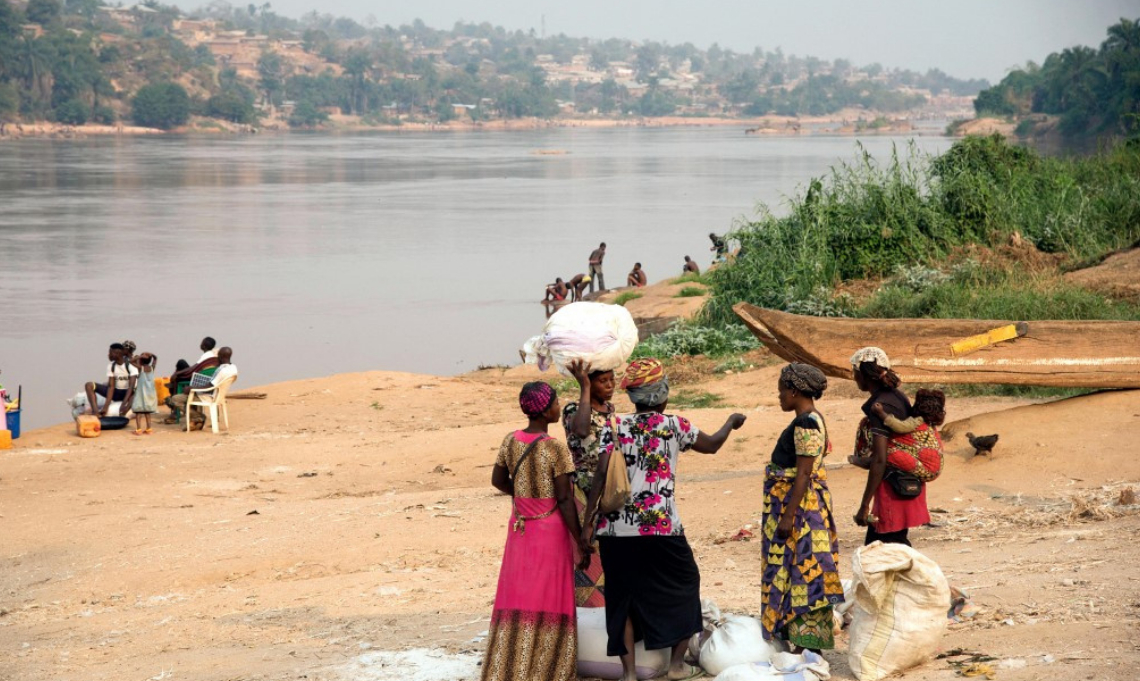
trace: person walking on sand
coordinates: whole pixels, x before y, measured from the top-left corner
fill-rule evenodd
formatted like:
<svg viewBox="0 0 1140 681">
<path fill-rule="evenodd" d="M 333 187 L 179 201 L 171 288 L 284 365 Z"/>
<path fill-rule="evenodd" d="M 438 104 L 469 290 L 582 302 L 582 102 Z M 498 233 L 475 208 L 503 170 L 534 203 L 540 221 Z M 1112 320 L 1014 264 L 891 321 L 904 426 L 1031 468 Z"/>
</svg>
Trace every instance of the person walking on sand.
<svg viewBox="0 0 1140 681">
<path fill-rule="evenodd" d="M 684 262 L 682 275 L 693 273 L 692 274 L 700 275 L 699 267 L 696 262 L 691 259 L 687 254 L 684 258 Z"/>
<path fill-rule="evenodd" d="M 131 364 L 139 370 L 137 385 L 131 408 L 135 415 L 136 424 L 135 435 L 153 434 L 152 421 L 152 414 L 156 413 L 158 409 L 157 387 L 155 381 L 154 371 L 157 363 L 157 357 L 147 351 L 131 359 Z M 142 427 L 145 419 L 145 429 Z"/>
<path fill-rule="evenodd" d="M 603 241 L 589 256 L 589 266 L 588 273 L 590 277 L 589 288 L 591 293 L 594 292 L 594 280 L 596 279 L 599 291 L 604 292 L 606 289 L 604 281 L 603 268 L 603 262 L 606 250 L 606 245 Z"/>
<path fill-rule="evenodd" d="M 643 287 L 647 285 L 647 276 L 644 271 L 640 262 L 636 262 L 632 270 L 627 277 L 627 286 L 634 287 Z"/>
<path fill-rule="evenodd" d="M 87 402 L 92 414 L 99 416 L 106 416 L 111 402 L 120 402 L 119 415 L 125 415 L 130 408 L 133 398 L 139 373 L 137 368 L 126 362 L 126 348 L 120 343 L 114 343 L 109 346 L 108 357 L 107 382 L 102 384 L 91 382 L 84 384 Z M 102 407 L 98 407 L 97 396 L 105 397 L 105 401 Z"/>
<path fill-rule="evenodd" d="M 833 606 L 844 601 L 838 568 L 838 541 L 824 461 L 831 448 L 824 418 L 816 409 L 815 402 L 827 388 L 827 379 L 820 370 L 807 364 L 793 363 L 782 368 L 777 384 L 779 406 L 783 412 L 795 412 L 795 417 L 780 435 L 765 471 L 761 553 L 762 576 L 761 585 L 763 638 L 789 641 L 796 651 L 834 649 Z"/>
<path fill-rule="evenodd" d="M 888 451 L 893 432 L 885 423 L 885 414 L 902 420 L 912 416 L 912 406 L 906 395 L 899 390 L 900 380 L 897 374 L 891 370 L 891 362 L 885 351 L 877 347 L 866 347 L 857 351 L 851 358 L 854 379 L 859 389 L 871 395 L 861 407 L 864 416 L 858 427 L 854 454 L 848 461 L 869 471 L 861 503 L 854 519 L 857 525 L 867 527 L 865 544 L 876 542 L 910 544 L 908 533 L 910 528 L 920 526 L 930 522 L 925 483 L 920 483 L 917 495 L 905 496 L 896 489 L 890 478 L 896 475 L 897 469 L 888 469 Z"/>
<path fill-rule="evenodd" d="M 624 681 L 637 681 L 634 643 L 642 639 L 647 650 L 671 648 L 671 660 L 667 676 L 671 680 L 697 678 L 703 671 L 683 662 L 691 636 L 703 630 L 699 571 L 676 507 L 676 473 L 680 453 L 690 450 L 713 455 L 725 444 L 731 432 L 742 427 L 747 417 L 733 413 L 715 434 L 704 433 L 684 418 L 666 413 L 670 388 L 661 362 L 651 358 L 634 361 L 627 367 L 622 384 L 637 413 L 619 418 L 614 435 L 617 444 L 601 452 L 585 517 L 593 518 L 604 486 L 610 456 L 624 456 L 631 493 L 625 507 L 587 524 L 587 540 L 596 531 L 606 582 L 607 655 L 620 657 Z"/>
<path fill-rule="evenodd" d="M 512 507 L 482 671 L 482 681 L 528 681 L 532 679 L 572 681 L 577 679 L 577 638 L 574 593 L 574 566 L 588 561 L 592 550 L 584 541 L 575 507 L 572 477 L 576 466 L 566 445 L 548 435 L 549 425 L 559 420 L 560 406 L 556 391 L 544 381 L 526 383 L 519 394 L 519 405 L 528 420 L 527 428 L 509 433 L 502 442 L 492 473 L 492 486 L 512 498 Z"/>
</svg>

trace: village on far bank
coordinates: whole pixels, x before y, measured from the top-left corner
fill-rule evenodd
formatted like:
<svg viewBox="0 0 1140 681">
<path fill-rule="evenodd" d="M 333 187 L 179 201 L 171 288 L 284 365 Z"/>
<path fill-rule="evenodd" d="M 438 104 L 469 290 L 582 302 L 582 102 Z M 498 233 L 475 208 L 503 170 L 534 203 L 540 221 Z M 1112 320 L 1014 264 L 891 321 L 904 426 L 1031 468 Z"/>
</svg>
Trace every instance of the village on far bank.
<svg viewBox="0 0 1140 681">
<path fill-rule="evenodd" d="M 435 30 L 418 21 L 398 28 L 311 12 L 298 21 L 276 15 L 269 5 L 238 7 L 219 0 L 191 13 L 154 2 L 119 8 L 94 1 L 62 5 L 56 0 L 2 0 L 7 9 L 0 11 L 0 48 L 42 57 L 38 76 L 22 76 L 28 69 L 0 70 L 0 135 L 70 132 L 139 132 L 131 126 L 183 131 L 247 131 L 290 128 L 521 127 L 562 122 L 689 125 L 746 122 L 759 134 L 806 134 L 820 131 L 819 122 L 836 123 L 826 132 L 908 132 L 917 119 L 944 121 L 973 116 L 973 97 L 989 84 L 983 80 L 960 80 L 935 69 L 925 73 L 786 55 L 779 48 L 743 54 L 724 49 L 612 39 L 598 40 L 501 29 L 487 24 L 457 24 L 450 30 Z"/>
</svg>

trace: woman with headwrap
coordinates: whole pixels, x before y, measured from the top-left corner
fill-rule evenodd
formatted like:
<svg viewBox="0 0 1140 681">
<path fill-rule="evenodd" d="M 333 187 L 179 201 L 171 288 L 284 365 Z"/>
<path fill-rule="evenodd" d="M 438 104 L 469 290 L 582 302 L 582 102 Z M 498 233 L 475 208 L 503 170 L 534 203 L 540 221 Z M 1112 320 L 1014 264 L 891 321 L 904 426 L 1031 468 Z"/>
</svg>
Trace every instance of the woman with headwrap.
<svg viewBox="0 0 1140 681">
<path fill-rule="evenodd" d="M 912 409 L 909 399 L 898 388 L 901 382 L 897 374 L 891 370 L 891 360 L 881 348 L 865 346 L 851 357 L 854 378 L 860 390 L 871 394 L 862 407 L 864 417 L 859 424 L 854 455 L 848 459 L 853 464 L 868 469 L 868 477 L 861 503 L 854 519 L 858 525 L 867 527 L 865 545 L 877 541 L 910 545 L 907 535 L 909 528 L 920 526 L 930 521 L 926 500 L 926 487 L 923 483 L 917 496 L 907 498 L 899 495 L 885 477 L 888 473 L 888 447 L 894 434 L 885 423 L 880 411 L 901 420 L 910 417 Z M 875 405 L 880 405 L 882 409 L 874 409 Z"/>
<path fill-rule="evenodd" d="M 573 476 L 575 501 L 581 523 L 585 524 L 585 510 L 598 465 L 600 453 L 613 448 L 613 423 L 614 407 L 611 401 L 615 387 L 614 371 L 591 371 L 589 366 L 580 360 L 574 360 L 567 367 L 580 385 L 579 401 L 567 403 L 563 411 L 562 418 L 568 446 L 573 456 L 575 471 Z M 600 559 L 596 551 L 591 556 L 589 564 L 575 574 L 575 600 L 578 607 L 603 607 L 604 601 L 605 579 Z M 590 408 L 580 408 L 587 404 Z"/>
<path fill-rule="evenodd" d="M 827 386 L 827 379 L 820 370 L 807 364 L 794 363 L 783 367 L 778 382 L 779 405 L 784 412 L 795 411 L 796 417 L 779 437 L 766 470 L 764 487 L 762 553 L 762 622 L 764 639 L 784 639 L 797 649 L 834 649 L 832 607 L 844 600 L 838 569 L 838 543 L 824 461 L 831 448 L 824 417 L 816 410 L 815 400 L 821 397 Z"/>
<path fill-rule="evenodd" d="M 527 681 L 534 679 L 577 680 L 577 644 L 574 581 L 575 553 L 587 558 L 590 550 L 583 537 L 573 501 L 571 476 L 575 467 L 566 445 L 548 436 L 548 425 L 559 420 L 559 401 L 553 388 L 545 382 L 531 382 L 523 386 L 518 403 L 529 420 L 527 428 L 509 433 L 502 443 L 492 474 L 492 486 L 512 497 L 512 508 L 482 673 L 483 681 Z"/>
<path fill-rule="evenodd" d="M 662 364 L 654 358 L 632 361 L 621 384 L 636 408 L 636 414 L 621 417 L 616 424 L 618 447 L 601 453 L 586 518 L 591 518 L 597 506 L 611 455 L 624 457 L 631 491 L 630 498 L 622 509 L 603 516 L 584 531 L 596 530 L 606 582 L 607 653 L 621 657 L 624 681 L 636 680 L 634 644 L 642 639 L 647 650 L 670 648 L 672 655 L 668 679 L 685 679 L 699 675 L 701 669 L 685 664 L 684 657 L 690 637 L 703 629 L 700 599 L 700 574 L 676 509 L 675 474 L 680 453 L 690 449 L 701 453 L 716 454 L 731 432 L 744 424 L 745 416 L 733 413 L 718 432 L 710 435 L 699 430 L 684 418 L 664 413 L 668 403 L 669 387 Z"/>
</svg>

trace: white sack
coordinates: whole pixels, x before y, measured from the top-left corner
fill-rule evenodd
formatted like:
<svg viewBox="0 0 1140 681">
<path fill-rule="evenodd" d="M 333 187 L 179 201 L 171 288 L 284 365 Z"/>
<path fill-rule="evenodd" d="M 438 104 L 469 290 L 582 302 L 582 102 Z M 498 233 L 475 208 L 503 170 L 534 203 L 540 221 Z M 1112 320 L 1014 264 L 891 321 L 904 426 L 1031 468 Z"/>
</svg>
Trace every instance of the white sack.
<svg viewBox="0 0 1140 681">
<path fill-rule="evenodd" d="M 755 618 L 737 615 L 726 615 L 722 622 L 702 644 L 700 650 L 699 662 L 703 669 L 710 674 L 716 675 L 731 667 L 742 664 L 769 661 L 773 655 L 782 651 L 777 645 L 763 639 L 763 631 L 761 623 Z"/>
<path fill-rule="evenodd" d="M 947 626 L 946 608 L 951 599 L 949 585 L 939 566 L 932 560 L 914 549 L 901 544 L 875 542 L 857 550 L 852 560 L 855 601 L 849 633 L 849 664 L 854 675 L 861 681 L 875 681 L 917 665 L 934 655 Z"/>
<path fill-rule="evenodd" d="M 84 391 L 65 401 L 71 408 L 72 420 L 81 415 L 89 413 L 87 398 Z M 130 414 L 120 414 L 121 402 L 112 402 L 107 413 L 111 416 L 121 415 L 126 416 Z M 105 397 L 96 394 L 96 409 L 101 408 L 105 401 Z"/>
<path fill-rule="evenodd" d="M 803 654 L 781 653 L 775 654 L 770 662 L 757 662 L 732 666 L 717 675 L 715 681 L 826 681 L 830 679 L 829 664 L 820 655 L 806 650 Z"/>
<path fill-rule="evenodd" d="M 552 364 L 564 375 L 569 375 L 567 365 L 574 360 L 581 359 L 590 365 L 592 371 L 609 371 L 623 367 L 629 359 L 639 340 L 638 330 L 631 315 L 623 306 L 589 302 L 576 302 L 562 307 L 549 318 L 541 334 L 530 339 L 523 345 L 520 353 L 527 364 L 537 364 L 543 372 Z"/>
<path fill-rule="evenodd" d="M 620 659 L 615 656 L 611 657 L 607 655 L 608 635 L 606 629 L 605 608 L 578 608 L 577 613 L 578 659 L 578 674 L 583 677 L 589 677 L 605 679 L 620 679 L 622 675 L 622 667 Z M 635 644 L 635 668 L 639 679 L 648 679 L 665 674 L 669 667 L 671 650 L 667 649 L 647 651 L 641 641 Z"/>
</svg>

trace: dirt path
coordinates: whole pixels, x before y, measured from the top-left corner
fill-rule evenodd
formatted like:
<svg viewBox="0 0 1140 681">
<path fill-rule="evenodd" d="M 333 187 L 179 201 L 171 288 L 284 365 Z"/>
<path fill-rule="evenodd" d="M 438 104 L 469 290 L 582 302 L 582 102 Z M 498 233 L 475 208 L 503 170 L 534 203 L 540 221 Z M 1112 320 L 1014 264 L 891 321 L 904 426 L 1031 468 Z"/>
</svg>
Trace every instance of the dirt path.
<svg viewBox="0 0 1140 681">
<path fill-rule="evenodd" d="M 231 402 L 231 433 L 182 433 L 168 425 L 149 438 L 111 431 L 94 440 L 79 440 L 70 425 L 29 432 L 0 457 L 0 677 L 29 680 L 462 679 L 478 659 L 491 608 L 509 505 L 488 486 L 491 466 L 502 435 L 521 424 L 515 403 L 518 387 L 534 370 L 518 368 L 449 378 L 390 373 L 364 373 L 266 386 L 267 400 Z M 998 670 L 998 679 L 1135 679 L 1140 658 L 1140 579 L 1130 569 L 1140 555 L 1131 537 L 1140 532 L 1137 508 L 1112 505 L 1121 488 L 1140 482 L 1140 392 L 1104 394 L 1041 408 L 1002 398 L 953 400 L 951 417 L 974 417 L 971 426 L 1003 436 L 992 458 L 973 459 L 961 436 L 949 442 L 947 471 L 929 490 L 940 528 L 917 530 L 914 544 L 939 562 L 953 583 L 968 589 L 983 612 L 973 621 L 955 626 L 942 643 L 1013 660 Z M 703 593 L 731 612 L 758 611 L 758 543 L 717 542 L 757 519 L 762 468 L 787 417 L 776 407 L 774 366 L 688 385 L 721 397 L 723 408 L 686 412 L 699 427 L 714 428 L 734 409 L 746 412 L 750 421 L 718 456 L 683 458 L 678 485 L 680 508 L 702 571 Z M 852 386 L 840 381 L 820 404 L 834 432 L 836 466 L 829 474 L 838 511 L 844 576 L 861 534 L 850 519 L 863 481 L 862 472 L 837 464 L 851 447 L 860 397 Z M 938 681 L 956 678 L 946 661 L 933 661 L 905 678 Z M 842 652 L 828 654 L 836 680 L 850 678 Z M 414 648 L 437 650 L 426 671 L 416 673 Z M 386 652 L 411 650 L 413 657 L 394 659 Z M 1008 414 L 980 414 L 1020 406 Z"/>
</svg>

